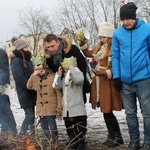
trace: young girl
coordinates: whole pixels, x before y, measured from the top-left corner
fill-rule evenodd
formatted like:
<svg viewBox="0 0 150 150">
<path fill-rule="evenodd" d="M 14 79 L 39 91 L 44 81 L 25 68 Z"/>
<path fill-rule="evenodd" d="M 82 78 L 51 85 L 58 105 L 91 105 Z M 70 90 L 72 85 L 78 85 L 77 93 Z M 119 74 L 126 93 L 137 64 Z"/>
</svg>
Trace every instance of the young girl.
<svg viewBox="0 0 150 150">
<path fill-rule="evenodd" d="M 53 142 L 57 141 L 58 134 L 56 120 L 56 116 L 60 116 L 62 113 L 62 93 L 60 90 L 56 89 L 53 88 L 52 85 L 54 77 L 54 73 L 53 73 L 48 70 L 46 65 L 42 63 L 40 64 L 38 63 L 35 67 L 34 73 L 31 75 L 27 83 L 27 87 L 28 89 L 37 91 L 36 111 L 36 115 L 40 117 L 40 120 L 41 126 L 47 139 L 51 139 Z M 40 61 L 38 60 L 43 60 L 37 56 L 38 62 Z"/>
<path fill-rule="evenodd" d="M 86 118 L 87 118 L 86 114 L 85 105 L 83 99 L 82 87 L 83 87 L 84 78 L 83 74 L 77 67 L 76 59 L 73 56 L 69 58 L 65 58 L 63 62 L 62 63 L 62 67 L 59 67 L 58 71 L 55 76 L 56 82 L 54 82 L 55 87 L 63 90 L 63 101 L 62 99 L 63 105 L 63 118 L 65 123 L 66 129 L 68 136 L 70 139 L 68 143 L 71 150 L 72 149 L 82 149 L 85 143 L 84 142 L 85 134 L 87 130 L 86 127 Z M 62 69 L 64 69 L 65 73 L 65 75 L 63 79 L 61 79 L 62 77 Z"/>
<path fill-rule="evenodd" d="M 112 24 L 108 22 L 102 22 L 100 26 L 98 35 L 100 39 L 100 40 L 94 49 L 90 50 L 88 49 L 87 45 L 84 41 L 80 43 L 81 49 L 85 56 L 89 57 L 93 57 L 96 59 L 97 63 L 95 70 L 92 69 L 92 70 L 96 76 L 94 76 L 92 81 L 90 97 L 90 101 L 92 104 L 92 108 L 95 109 L 97 104 L 98 107 L 100 105 L 101 112 L 103 112 L 104 119 L 108 130 L 108 137 L 104 142 L 103 144 L 107 145 L 109 147 L 114 147 L 120 145 L 118 144 L 123 144 L 123 140 L 121 134 L 119 125 L 117 119 L 113 114 L 113 110 L 117 110 L 118 111 L 122 110 L 122 103 L 120 94 L 116 89 L 114 85 L 114 81 L 112 80 L 112 76 L 111 55 L 111 49 L 112 37 L 114 29 Z"/>
<path fill-rule="evenodd" d="M 32 62 L 31 59 L 32 55 L 29 47 L 29 43 L 25 40 L 21 39 L 19 39 L 15 41 L 15 49 L 9 57 L 11 60 L 11 67 L 12 73 L 15 83 L 18 97 L 21 108 L 23 108 L 25 115 L 25 117 L 22 123 L 20 133 L 21 135 L 25 136 L 29 127 L 31 131 L 32 133 L 34 129 L 35 110 L 36 96 L 36 92 L 32 90 L 28 90 L 26 87 L 26 84 L 30 76 L 33 72 L 34 71 L 34 67 Z"/>
</svg>

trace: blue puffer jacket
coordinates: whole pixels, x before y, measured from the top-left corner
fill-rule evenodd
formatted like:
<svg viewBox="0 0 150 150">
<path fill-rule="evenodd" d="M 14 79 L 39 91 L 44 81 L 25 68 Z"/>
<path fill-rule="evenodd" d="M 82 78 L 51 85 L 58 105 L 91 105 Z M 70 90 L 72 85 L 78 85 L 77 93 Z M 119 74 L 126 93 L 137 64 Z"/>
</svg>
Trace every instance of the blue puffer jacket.
<svg viewBox="0 0 150 150">
<path fill-rule="evenodd" d="M 150 24 L 145 23 L 144 21 L 138 18 L 137 21 L 138 21 L 136 26 L 134 29 L 130 30 L 125 29 L 124 26 L 121 27 L 117 29 L 116 30 L 113 35 L 112 46 L 112 62 L 113 74 L 113 78 L 121 78 L 121 81 L 129 84 L 138 81 L 148 78 L 150 78 Z"/>
<path fill-rule="evenodd" d="M 2 49 L 0 49 L 0 85 L 10 84 L 8 83 L 10 83 L 9 72 L 9 66 L 7 53 Z"/>
</svg>

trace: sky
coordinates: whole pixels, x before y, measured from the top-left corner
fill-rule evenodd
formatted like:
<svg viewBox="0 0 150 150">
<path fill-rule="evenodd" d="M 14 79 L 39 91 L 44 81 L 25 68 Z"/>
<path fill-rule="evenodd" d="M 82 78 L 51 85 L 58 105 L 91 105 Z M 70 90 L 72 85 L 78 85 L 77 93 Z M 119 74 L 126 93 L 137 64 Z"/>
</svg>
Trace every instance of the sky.
<svg viewBox="0 0 150 150">
<path fill-rule="evenodd" d="M 29 6 L 33 8 L 44 8 L 46 10 L 47 14 L 50 14 L 51 10 L 57 6 L 58 2 L 58 0 L 0 0 L 0 47 L 5 44 L 6 41 L 11 39 L 13 37 L 11 36 L 16 36 L 17 33 L 14 31 L 17 29 L 18 25 L 18 11 L 21 10 L 25 10 L 25 7 L 26 9 L 28 5 Z"/>
</svg>

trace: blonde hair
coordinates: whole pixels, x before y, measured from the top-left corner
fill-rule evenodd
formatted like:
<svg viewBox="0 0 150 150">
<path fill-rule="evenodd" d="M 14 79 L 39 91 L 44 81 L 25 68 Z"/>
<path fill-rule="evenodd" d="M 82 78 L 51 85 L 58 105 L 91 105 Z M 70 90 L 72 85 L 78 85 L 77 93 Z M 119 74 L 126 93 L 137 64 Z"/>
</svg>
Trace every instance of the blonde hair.
<svg viewBox="0 0 150 150">
<path fill-rule="evenodd" d="M 106 51 L 104 57 L 104 58 L 110 56 L 111 56 L 111 50 L 112 42 L 112 38 L 108 38 L 107 46 Z M 96 46 L 94 49 L 95 49 L 94 52 L 94 54 L 97 54 L 99 50 L 100 50 L 102 45 L 104 44 L 100 41 Z"/>
</svg>

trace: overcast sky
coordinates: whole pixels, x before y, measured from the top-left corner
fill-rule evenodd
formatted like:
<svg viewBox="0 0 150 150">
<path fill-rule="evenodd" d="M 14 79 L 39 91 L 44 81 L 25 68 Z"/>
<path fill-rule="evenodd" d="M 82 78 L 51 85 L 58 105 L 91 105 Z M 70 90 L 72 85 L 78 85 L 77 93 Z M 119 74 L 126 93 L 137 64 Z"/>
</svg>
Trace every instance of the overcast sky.
<svg viewBox="0 0 150 150">
<path fill-rule="evenodd" d="M 18 26 L 17 22 L 18 18 L 18 12 L 20 9 L 24 9 L 23 10 L 28 6 L 32 6 L 34 8 L 45 8 L 48 14 L 50 14 L 50 10 L 56 7 L 57 3 L 58 3 L 57 0 L 0 0 L 0 47 L 6 42 L 4 41 L 10 40 L 12 36 L 14 36 L 16 34 L 15 30 Z"/>
</svg>

